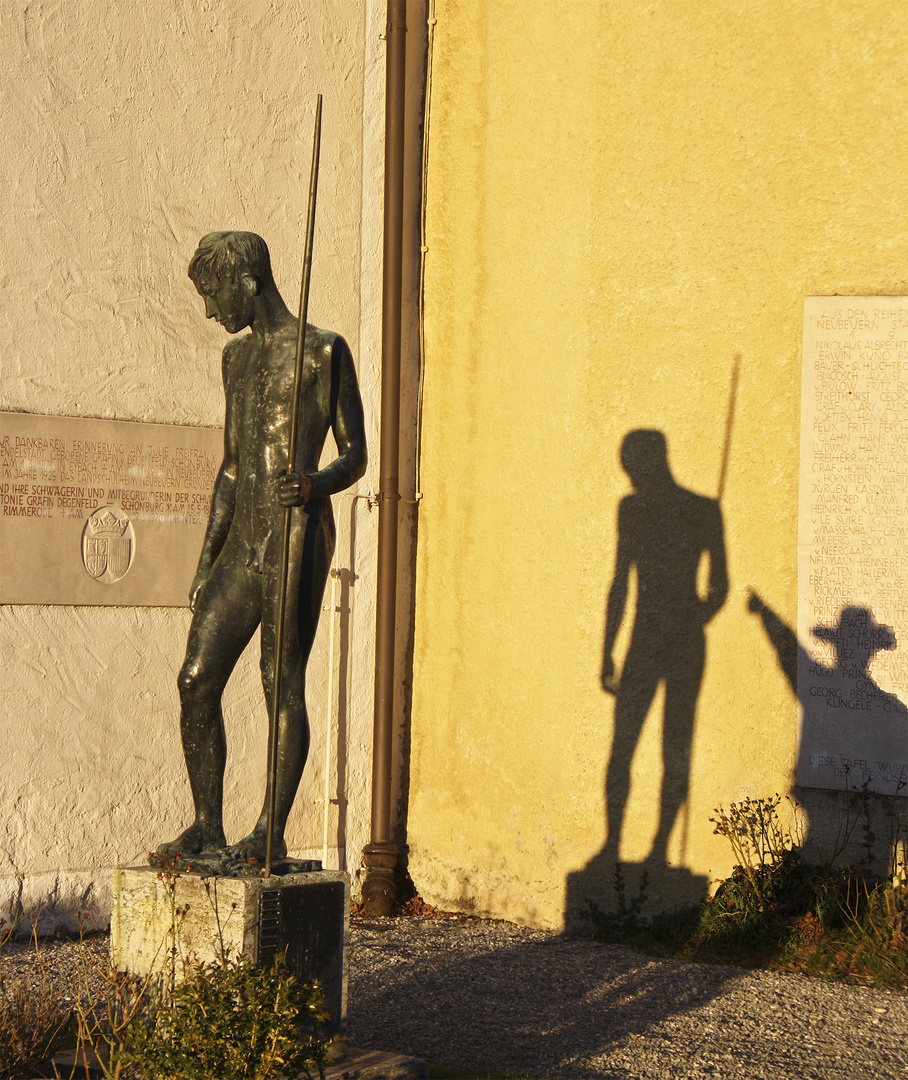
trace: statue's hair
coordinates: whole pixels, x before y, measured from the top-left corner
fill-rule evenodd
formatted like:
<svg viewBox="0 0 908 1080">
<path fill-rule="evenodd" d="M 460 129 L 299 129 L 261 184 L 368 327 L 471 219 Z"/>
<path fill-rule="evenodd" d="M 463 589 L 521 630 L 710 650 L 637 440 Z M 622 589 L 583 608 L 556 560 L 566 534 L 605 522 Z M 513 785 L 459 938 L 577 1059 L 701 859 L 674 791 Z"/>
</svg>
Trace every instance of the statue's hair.
<svg viewBox="0 0 908 1080">
<path fill-rule="evenodd" d="M 647 469 L 667 465 L 667 441 L 663 432 L 659 430 L 647 429 L 637 429 L 629 432 L 624 438 L 621 449 L 621 461 L 626 470 L 642 466 Z"/>
<path fill-rule="evenodd" d="M 240 231 L 220 231 L 210 233 L 203 237 L 189 264 L 188 275 L 199 288 L 206 291 L 213 290 L 220 279 L 228 278 L 235 279 L 241 273 L 249 273 L 265 284 L 273 283 L 270 255 L 265 241 L 257 234 Z"/>
</svg>

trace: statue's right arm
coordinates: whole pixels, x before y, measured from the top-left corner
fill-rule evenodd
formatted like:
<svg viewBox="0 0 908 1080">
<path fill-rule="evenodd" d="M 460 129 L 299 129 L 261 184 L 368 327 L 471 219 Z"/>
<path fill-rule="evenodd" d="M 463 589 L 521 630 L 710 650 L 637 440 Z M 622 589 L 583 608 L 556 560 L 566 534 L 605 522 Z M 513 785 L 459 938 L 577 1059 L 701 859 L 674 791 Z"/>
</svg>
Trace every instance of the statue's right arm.
<svg viewBox="0 0 908 1080">
<path fill-rule="evenodd" d="M 233 519 L 235 505 L 238 458 L 238 446 L 236 416 L 230 382 L 231 353 L 237 342 L 232 340 L 224 349 L 222 366 L 226 405 L 224 440 L 224 457 L 215 481 L 210 507 L 209 519 L 196 573 L 190 591 L 190 607 L 194 612 L 198 597 L 225 542 Z"/>
<path fill-rule="evenodd" d="M 627 596 L 630 570 L 633 561 L 631 535 L 632 529 L 628 522 L 629 510 L 625 500 L 619 505 L 618 524 L 618 540 L 615 569 L 607 603 L 605 637 L 601 680 L 604 688 L 609 689 L 615 673 L 613 653 L 616 638 L 623 618 Z"/>
</svg>

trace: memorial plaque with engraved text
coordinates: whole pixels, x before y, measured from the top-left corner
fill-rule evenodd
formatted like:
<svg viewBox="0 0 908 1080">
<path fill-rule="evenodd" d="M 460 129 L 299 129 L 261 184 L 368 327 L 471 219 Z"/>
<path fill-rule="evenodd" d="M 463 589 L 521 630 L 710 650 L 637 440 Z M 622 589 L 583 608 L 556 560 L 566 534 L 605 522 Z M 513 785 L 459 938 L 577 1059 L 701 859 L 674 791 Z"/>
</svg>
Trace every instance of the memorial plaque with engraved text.
<svg viewBox="0 0 908 1080">
<path fill-rule="evenodd" d="M 805 786 L 838 789 L 857 787 L 894 795 L 900 778 L 908 779 L 908 415 L 908 297 L 810 297 L 805 300 L 802 382 L 798 580 L 798 696 L 801 707 L 796 781 Z"/>
<path fill-rule="evenodd" d="M 221 430 L 0 412 L 0 604 L 186 606 L 206 526 L 213 483 L 222 457 L 223 437 Z"/>
</svg>

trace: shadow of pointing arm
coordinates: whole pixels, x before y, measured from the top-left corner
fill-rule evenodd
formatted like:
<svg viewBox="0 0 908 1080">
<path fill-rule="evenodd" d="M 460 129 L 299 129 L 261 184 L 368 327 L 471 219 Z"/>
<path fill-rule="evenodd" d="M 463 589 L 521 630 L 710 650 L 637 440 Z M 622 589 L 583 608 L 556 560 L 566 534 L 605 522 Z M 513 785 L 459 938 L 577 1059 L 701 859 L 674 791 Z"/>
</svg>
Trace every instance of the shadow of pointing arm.
<svg viewBox="0 0 908 1080">
<path fill-rule="evenodd" d="M 748 600 L 748 611 L 759 615 L 767 635 L 776 652 L 779 665 L 793 692 L 797 695 L 798 643 L 796 633 L 751 589 Z"/>
</svg>

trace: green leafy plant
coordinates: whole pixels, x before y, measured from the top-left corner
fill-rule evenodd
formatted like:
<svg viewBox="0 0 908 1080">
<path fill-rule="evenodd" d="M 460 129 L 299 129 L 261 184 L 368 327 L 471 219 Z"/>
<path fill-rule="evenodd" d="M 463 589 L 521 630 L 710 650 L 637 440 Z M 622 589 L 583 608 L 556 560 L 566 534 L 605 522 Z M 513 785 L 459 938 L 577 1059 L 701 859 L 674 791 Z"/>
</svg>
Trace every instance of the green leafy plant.
<svg viewBox="0 0 908 1080">
<path fill-rule="evenodd" d="M 641 914 L 646 901 L 649 876 L 648 871 L 644 869 L 636 896 L 629 896 L 624 866 L 621 862 L 616 862 L 614 872 L 614 889 L 617 899 L 617 907 L 615 912 L 605 912 L 593 899 L 588 899 L 578 913 L 580 917 L 589 927 L 593 935 L 601 941 L 627 940 L 646 927 L 648 920 Z"/>
<path fill-rule="evenodd" d="M 715 833 L 728 839 L 736 862 L 732 872 L 700 906 L 646 919 L 642 913 L 646 882 L 637 897 L 628 899 L 622 866 L 616 867 L 617 912 L 605 912 L 590 900 L 580 913 L 599 940 L 620 941 L 659 955 L 671 954 L 683 959 L 726 959 L 741 964 L 783 967 L 823 976 L 857 979 L 895 988 L 908 988 L 908 876 L 905 864 L 906 828 L 899 794 L 906 782 L 903 776 L 893 795 L 881 801 L 890 819 L 888 868 L 884 877 L 873 876 L 875 837 L 866 787 L 846 789 L 836 835 L 826 859 L 814 864 L 804 860 L 799 826 L 804 811 L 792 797 L 749 798 L 715 810 L 711 819 Z M 863 856 L 856 867 L 838 866 L 857 829 Z"/>
<path fill-rule="evenodd" d="M 842 917 L 837 928 L 828 933 L 816 933 L 804 941 L 791 941 L 785 958 L 787 966 L 821 975 L 857 979 L 896 989 L 908 989 L 908 884 L 883 880 L 872 881 L 856 876 L 846 876 L 839 900 Z"/>
<path fill-rule="evenodd" d="M 288 970 L 281 955 L 271 968 L 255 967 L 244 956 L 214 964 L 191 964 L 183 979 L 166 999 L 159 1000 L 155 1007 L 134 1018 L 128 1027 L 121 1059 L 138 1067 L 144 1073 L 180 1080 L 267 1080 L 271 1077 L 309 1075 L 315 1069 L 322 1076 L 327 1040 L 320 1030 L 328 1017 L 320 987 L 315 983 L 299 983 Z"/>
</svg>

